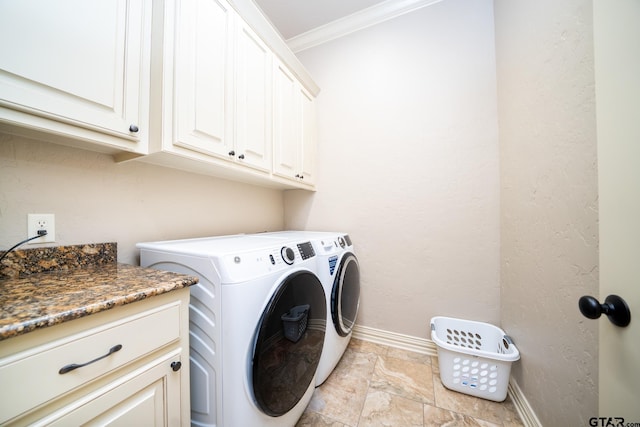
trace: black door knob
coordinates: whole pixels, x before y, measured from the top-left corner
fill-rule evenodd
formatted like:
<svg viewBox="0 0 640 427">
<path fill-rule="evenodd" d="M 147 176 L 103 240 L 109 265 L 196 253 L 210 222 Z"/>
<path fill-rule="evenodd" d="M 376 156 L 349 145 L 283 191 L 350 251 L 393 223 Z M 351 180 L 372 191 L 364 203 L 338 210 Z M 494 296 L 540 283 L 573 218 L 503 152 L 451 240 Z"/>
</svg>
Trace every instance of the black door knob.
<svg viewBox="0 0 640 427">
<path fill-rule="evenodd" d="M 175 361 L 173 362 L 172 362 L 170 366 L 171 366 L 172 370 L 175 372 L 181 369 L 181 362 L 179 361 Z"/>
<path fill-rule="evenodd" d="M 606 297 L 604 304 L 599 303 L 597 299 L 591 296 L 584 296 L 579 299 L 579 309 L 584 316 L 591 319 L 596 319 L 600 317 L 602 313 L 608 316 L 610 321 L 617 326 L 626 327 L 630 322 L 631 317 L 629 308 L 625 301 L 620 297 L 616 295 L 610 295 Z"/>
<path fill-rule="evenodd" d="M 236 151 L 232 150 L 230 151 L 229 151 L 228 155 L 231 156 L 235 156 L 235 152 Z"/>
<path fill-rule="evenodd" d="M 242 160 L 243 159 L 245 158 L 245 155 L 243 154 L 242 154 L 237 157 Z"/>
<path fill-rule="evenodd" d="M 133 133 L 137 133 L 139 130 L 138 126 L 134 125 L 136 124 L 131 124 L 129 128 L 129 131 Z"/>
</svg>

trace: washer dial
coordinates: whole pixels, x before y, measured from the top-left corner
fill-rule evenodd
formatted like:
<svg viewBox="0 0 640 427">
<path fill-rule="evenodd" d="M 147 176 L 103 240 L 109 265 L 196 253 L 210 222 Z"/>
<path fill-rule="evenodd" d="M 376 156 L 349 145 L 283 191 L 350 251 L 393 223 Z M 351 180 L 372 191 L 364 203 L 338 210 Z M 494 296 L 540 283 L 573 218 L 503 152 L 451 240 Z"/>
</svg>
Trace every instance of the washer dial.
<svg viewBox="0 0 640 427">
<path fill-rule="evenodd" d="M 281 255 L 283 259 L 283 260 L 286 264 L 291 265 L 294 263 L 295 258 L 295 254 L 294 250 L 289 247 L 284 246 L 286 247 L 282 247 L 281 251 Z"/>
</svg>

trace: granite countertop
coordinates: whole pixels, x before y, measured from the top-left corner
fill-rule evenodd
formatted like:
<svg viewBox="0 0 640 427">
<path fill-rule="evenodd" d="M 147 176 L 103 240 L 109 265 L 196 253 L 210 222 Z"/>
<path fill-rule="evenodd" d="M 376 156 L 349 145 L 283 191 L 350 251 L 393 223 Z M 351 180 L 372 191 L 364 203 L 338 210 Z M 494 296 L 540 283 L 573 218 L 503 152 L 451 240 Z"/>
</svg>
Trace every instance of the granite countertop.
<svg viewBox="0 0 640 427">
<path fill-rule="evenodd" d="M 9 338 L 85 316 L 196 284 L 198 279 L 192 276 L 117 263 L 115 259 L 115 243 L 32 249 L 8 254 L 0 267 L 0 341 Z"/>
</svg>

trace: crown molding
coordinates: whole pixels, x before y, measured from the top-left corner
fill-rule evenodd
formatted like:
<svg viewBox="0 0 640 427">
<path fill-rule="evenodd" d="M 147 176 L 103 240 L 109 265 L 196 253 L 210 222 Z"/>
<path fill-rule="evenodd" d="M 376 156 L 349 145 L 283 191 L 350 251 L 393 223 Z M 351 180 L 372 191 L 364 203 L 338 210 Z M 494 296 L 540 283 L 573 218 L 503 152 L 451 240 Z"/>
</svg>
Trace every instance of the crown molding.
<svg viewBox="0 0 640 427">
<path fill-rule="evenodd" d="M 313 96 L 317 96 L 320 91 L 319 87 L 313 80 L 308 72 L 288 46 L 281 36 L 253 0 L 228 0 L 231 5 L 245 22 L 251 27 L 281 61 L 286 64 L 290 71 L 298 78 L 301 83 Z"/>
<path fill-rule="evenodd" d="M 302 51 L 377 24 L 430 5 L 441 2 L 443 0 L 386 0 L 386 1 L 334 21 L 286 40 L 287 45 L 295 54 Z"/>
</svg>

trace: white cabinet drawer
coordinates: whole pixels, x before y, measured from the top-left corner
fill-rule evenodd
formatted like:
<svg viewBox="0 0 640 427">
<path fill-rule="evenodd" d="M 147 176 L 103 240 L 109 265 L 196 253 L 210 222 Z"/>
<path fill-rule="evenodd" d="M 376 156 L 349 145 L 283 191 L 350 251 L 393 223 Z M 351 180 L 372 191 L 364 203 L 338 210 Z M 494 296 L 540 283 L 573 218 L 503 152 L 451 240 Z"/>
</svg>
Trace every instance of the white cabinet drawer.
<svg viewBox="0 0 640 427">
<path fill-rule="evenodd" d="M 88 383 L 180 338 L 180 303 L 173 303 L 54 341 L 0 360 L 0 384 L 12 390 L 7 397 L 0 400 L 0 424 L 24 412 Z M 71 364 L 83 364 L 106 355 L 112 347 L 123 346 L 117 351 L 88 365 L 60 374 L 61 368 Z M 54 327 L 65 327 L 64 324 Z M 79 319 L 71 322 L 83 321 Z"/>
</svg>

